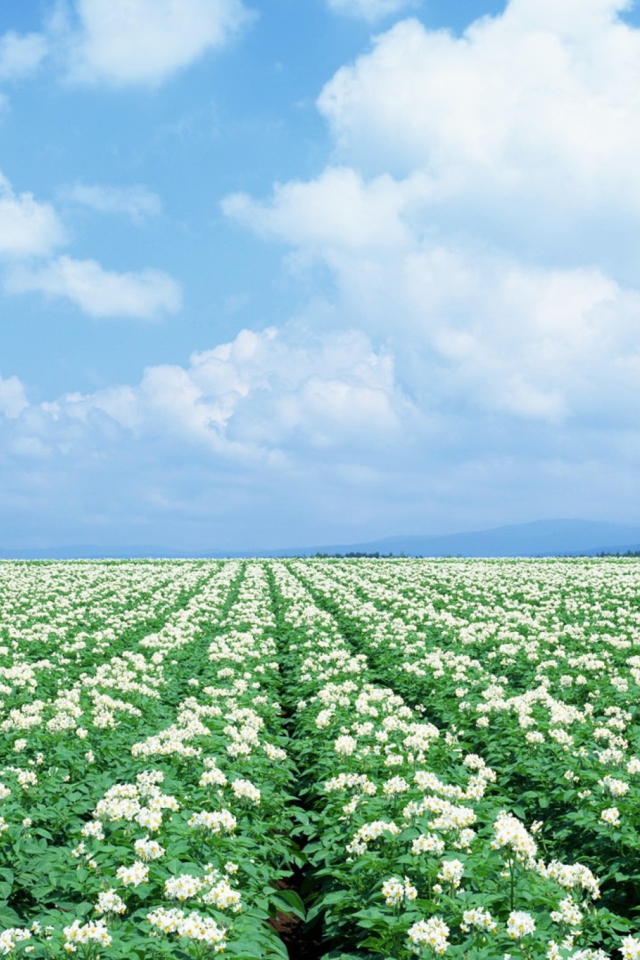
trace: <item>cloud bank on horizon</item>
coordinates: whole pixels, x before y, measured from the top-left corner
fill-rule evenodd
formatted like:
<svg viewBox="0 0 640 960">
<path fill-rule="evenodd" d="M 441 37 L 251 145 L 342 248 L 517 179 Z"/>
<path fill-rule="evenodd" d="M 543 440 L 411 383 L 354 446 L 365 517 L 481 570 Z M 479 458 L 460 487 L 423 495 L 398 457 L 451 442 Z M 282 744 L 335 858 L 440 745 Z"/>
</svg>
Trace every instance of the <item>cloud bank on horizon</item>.
<svg viewBox="0 0 640 960">
<path fill-rule="evenodd" d="M 101 162 L 59 164 L 46 189 L 0 177 L 0 256 L 6 335 L 20 340 L 20 310 L 36 311 L 44 324 L 73 325 L 92 362 L 65 347 L 64 390 L 45 397 L 32 369 L 0 368 L 0 431 L 2 435 L 0 508 L 16 545 L 45 541 L 160 542 L 187 547 L 278 546 L 308 540 L 330 542 L 566 515 L 639 522 L 635 479 L 640 461 L 640 265 L 634 238 L 640 226 L 640 26 L 624 0 L 509 0 L 502 12 L 477 16 L 461 31 L 432 26 L 419 4 L 390 0 L 327 0 L 314 15 L 332 17 L 354 48 L 352 59 L 327 72 L 310 109 L 322 123 L 313 155 L 288 176 L 266 174 L 258 144 L 246 186 L 216 182 L 198 169 L 204 134 L 194 130 L 193 100 L 221 71 L 217 131 L 206 136 L 236 164 L 234 137 L 250 120 L 224 100 L 224 57 L 236 77 L 250 55 L 274 62 L 268 8 L 227 0 L 80 0 L 52 6 L 40 30 L 12 25 L 0 39 L 0 81 L 6 117 L 23 108 L 19 92 L 53 84 L 61 101 L 91 98 L 97 111 L 125 105 L 135 124 L 150 111 L 151 148 L 136 143 L 120 167 L 129 129 L 112 148 L 113 164 L 131 173 L 129 182 L 107 183 Z M 236 267 L 223 255 L 233 250 L 250 292 L 225 300 L 242 305 L 235 321 L 212 311 L 190 327 L 190 306 Z M 137 377 L 118 375 L 118 340 L 142 336 L 163 337 L 162 361 L 141 363 Z M 169 259 L 171 240 L 177 251 L 211 249 L 206 271 L 195 277 Z M 273 122 L 274 105 L 253 93 L 251 123 L 263 132 Z M 74 131 L 48 133 L 50 155 L 78 150 Z M 100 232 L 117 229 L 136 237 L 114 253 Z M 300 91 L 278 59 L 287 87 L 279 106 L 300 101 Z M 273 316 L 273 305 L 274 286 L 287 288 L 291 309 Z M 113 352 L 109 376 L 101 375 L 92 345 Z M 310 130 L 297 113 L 287 134 L 303 143 Z M 165 124 L 161 113 L 180 98 L 181 123 Z M 174 167 L 167 158 L 166 136 L 180 146 Z M 366 41 L 357 22 L 376 30 Z"/>
</svg>

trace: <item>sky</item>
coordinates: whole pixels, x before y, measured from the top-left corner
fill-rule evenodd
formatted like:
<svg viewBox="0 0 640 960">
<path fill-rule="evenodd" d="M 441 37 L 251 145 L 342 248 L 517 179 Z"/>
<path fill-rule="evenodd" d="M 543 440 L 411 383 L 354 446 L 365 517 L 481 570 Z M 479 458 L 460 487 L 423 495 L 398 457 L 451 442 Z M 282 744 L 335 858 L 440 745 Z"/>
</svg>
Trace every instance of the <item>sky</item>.
<svg viewBox="0 0 640 960">
<path fill-rule="evenodd" d="M 640 523 L 640 97 L 640 9 L 620 0 L 6 0 L 0 11 L 0 547 L 146 544 L 188 550 L 261 548 L 356 542 L 400 534 L 448 533 L 557 516 Z"/>
</svg>

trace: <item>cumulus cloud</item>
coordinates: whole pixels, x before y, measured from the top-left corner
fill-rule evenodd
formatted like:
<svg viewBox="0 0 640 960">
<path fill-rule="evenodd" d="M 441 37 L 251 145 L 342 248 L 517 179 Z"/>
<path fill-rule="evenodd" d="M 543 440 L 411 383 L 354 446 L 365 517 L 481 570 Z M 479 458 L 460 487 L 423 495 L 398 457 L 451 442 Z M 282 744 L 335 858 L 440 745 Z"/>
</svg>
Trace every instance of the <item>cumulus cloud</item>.
<svg viewBox="0 0 640 960">
<path fill-rule="evenodd" d="M 227 216 L 247 225 L 262 235 L 273 237 L 293 245 L 351 249 L 387 249 L 404 245 L 411 235 L 401 217 L 412 197 L 420 194 L 419 183 L 410 183 L 400 186 L 386 174 L 366 183 L 353 168 L 333 167 L 327 169 L 317 180 L 305 183 L 299 181 L 276 186 L 272 200 L 268 203 L 253 202 L 248 195 L 241 193 L 230 195 L 223 200 L 222 207 Z"/>
<path fill-rule="evenodd" d="M 372 22 L 396 13 L 405 8 L 415 4 L 410 0 L 328 0 L 329 7 L 332 11 Z"/>
<path fill-rule="evenodd" d="M 9 293 L 40 292 L 49 296 L 68 299 L 88 315 L 96 318 L 123 317 L 145 320 L 157 320 L 179 311 L 182 298 L 180 284 L 165 272 L 151 268 L 139 271 L 117 272 L 107 270 L 93 259 L 78 259 L 67 256 L 52 257 L 56 249 L 67 242 L 67 234 L 52 204 L 36 200 L 31 193 L 16 193 L 7 179 L 0 172 L 0 257 L 10 262 L 4 278 L 4 290 Z M 120 189 L 77 185 L 72 195 L 76 200 L 103 212 L 123 212 L 136 219 L 157 213 L 160 208 L 158 197 L 143 187 Z"/>
<path fill-rule="evenodd" d="M 193 355 L 186 365 L 149 366 L 137 383 L 117 385 L 88 394 L 72 393 L 47 402 L 27 404 L 15 377 L 0 383 L 0 468 L 3 474 L 0 509 L 6 543 L 41 537 L 43 528 L 61 543 L 95 537 L 98 542 L 190 543 L 206 547 L 243 546 L 241 531 L 245 531 L 244 545 L 285 544 L 293 534 L 282 522 L 286 513 L 299 515 L 297 534 L 307 540 L 320 512 L 330 518 L 332 490 L 349 488 L 351 496 L 329 536 L 335 537 L 343 516 L 352 524 L 362 513 L 362 490 L 378 491 L 380 465 L 408 442 L 405 434 L 414 407 L 397 386 L 392 359 L 357 331 L 313 334 L 298 325 L 255 332 L 243 329 L 232 341 Z M 12 522 L 19 515 L 19 530 Z"/>
<path fill-rule="evenodd" d="M 63 192 L 65 199 L 100 213 L 109 214 L 124 214 L 137 223 L 142 222 L 146 218 L 158 215 L 161 211 L 162 207 L 160 199 L 157 194 L 144 185 L 134 185 L 126 187 L 118 187 L 110 185 L 91 185 L 79 183 L 68 188 Z"/>
<path fill-rule="evenodd" d="M 30 192 L 17 194 L 7 179 L 0 172 L 0 256 L 25 257 L 47 254 L 66 241 L 66 234 L 54 208 L 50 204 L 37 201 Z"/>
<path fill-rule="evenodd" d="M 411 406 L 396 386 L 392 359 L 383 352 L 376 352 L 367 338 L 358 332 L 343 332 L 310 337 L 299 331 L 270 328 L 258 333 L 243 329 L 233 341 L 191 356 L 189 366 L 165 365 L 147 368 L 138 386 L 119 386 L 88 395 L 68 395 L 45 407 L 54 420 L 70 419 L 87 424 L 97 410 L 137 437 L 162 436 L 189 442 L 234 459 L 295 458 L 301 451 L 383 441 L 402 429 L 401 421 Z"/>
<path fill-rule="evenodd" d="M 137 272 L 122 272 L 109 271 L 93 260 L 79 260 L 66 256 L 60 256 L 41 267 L 16 269 L 7 279 L 6 287 L 9 292 L 18 293 L 37 291 L 52 296 L 68 299 L 90 316 L 97 318 L 127 317 L 144 320 L 158 320 L 169 314 L 177 313 L 181 305 L 181 292 L 179 284 L 167 274 L 159 270 L 149 269 Z"/>
<path fill-rule="evenodd" d="M 49 542 L 154 543 L 220 549 L 356 541 L 391 532 L 473 525 L 521 518 L 523 502 L 534 512 L 548 513 L 550 501 L 558 513 L 603 515 L 603 493 L 614 500 L 616 516 L 636 497 L 640 446 L 628 425 L 593 436 L 592 424 L 557 434 L 557 445 L 549 449 L 548 432 L 529 419 L 519 426 L 520 449 L 514 452 L 512 439 L 494 417 L 494 442 L 487 450 L 487 433 L 465 409 L 449 410 L 446 417 L 425 416 L 424 397 L 408 398 L 389 350 L 375 349 L 362 332 L 313 333 L 295 325 L 261 332 L 243 331 L 232 341 L 192 356 L 188 364 L 149 367 L 138 383 L 118 385 L 89 394 L 67 394 L 51 402 L 26 404 L 19 382 L 0 395 L 5 417 L 0 417 L 0 466 L 4 474 L 0 505 L 6 542 L 41 541 L 44 528 Z"/>
<path fill-rule="evenodd" d="M 421 170 L 429 190 L 429 218 L 441 230 L 475 233 L 506 247 L 556 263 L 602 262 L 609 270 L 638 271 L 640 265 L 632 243 L 640 216 L 640 104 L 633 93 L 640 83 L 640 31 L 617 18 L 625 3 L 606 0 L 543 2 L 536 0 L 512 0 L 502 16 L 478 20 L 460 38 L 444 31 L 430 31 L 415 19 L 401 22 L 375 39 L 373 49 L 336 73 L 323 90 L 317 102 L 335 137 L 337 159 L 372 177 L 388 173 L 401 180 Z"/>
<path fill-rule="evenodd" d="M 236 193 L 222 204 L 227 215 L 258 233 L 293 247 L 296 267 L 317 262 L 329 268 L 335 287 L 337 313 L 388 345 L 397 359 L 398 376 L 425 409 L 452 416 L 462 409 L 492 441 L 495 416 L 556 426 L 592 421 L 601 425 L 637 421 L 640 356 L 640 266 L 630 241 L 640 227 L 640 103 L 634 93 L 640 83 L 640 31 L 619 20 L 620 0 L 511 0 L 503 15 L 476 21 L 461 38 L 406 19 L 375 39 L 371 50 L 335 74 L 317 100 L 336 140 L 333 163 L 313 181 L 278 184 L 267 201 Z"/>
<path fill-rule="evenodd" d="M 36 72 L 48 52 L 48 43 L 43 35 L 35 33 L 20 35 L 10 30 L 0 37 L 0 81 L 9 81 L 21 79 Z"/>
<path fill-rule="evenodd" d="M 107 83 L 115 86 L 158 84 L 195 62 L 208 51 L 223 48 L 251 16 L 240 0 L 75 0 L 78 28 L 69 28 L 68 39 L 70 79 L 79 83 Z"/>
</svg>

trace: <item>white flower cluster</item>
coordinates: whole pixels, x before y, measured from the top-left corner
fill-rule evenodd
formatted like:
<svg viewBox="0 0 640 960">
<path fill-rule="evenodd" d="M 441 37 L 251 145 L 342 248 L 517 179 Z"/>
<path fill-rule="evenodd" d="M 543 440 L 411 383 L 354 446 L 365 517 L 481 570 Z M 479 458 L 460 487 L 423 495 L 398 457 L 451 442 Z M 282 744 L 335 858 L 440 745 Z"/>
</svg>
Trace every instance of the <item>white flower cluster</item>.
<svg viewBox="0 0 640 960">
<path fill-rule="evenodd" d="M 141 861 L 135 861 L 131 867 L 122 866 L 117 869 L 116 876 L 124 886 L 138 886 L 147 882 L 149 875 L 149 867 Z"/>
<path fill-rule="evenodd" d="M 6 928 L 0 935 L 0 953 L 7 955 L 13 951 L 18 943 L 31 939 L 31 933 L 27 928 Z"/>
<path fill-rule="evenodd" d="M 252 783 L 246 779 L 237 779 L 232 782 L 231 787 L 236 799 L 241 800 L 246 799 L 257 805 L 260 805 L 261 795 L 260 790 Z"/>
<path fill-rule="evenodd" d="M 124 914 L 126 911 L 126 905 L 113 888 L 106 891 L 100 892 L 98 896 L 98 901 L 94 907 L 94 911 L 99 914 Z"/>
<path fill-rule="evenodd" d="M 534 932 L 536 928 L 535 922 L 532 916 L 528 912 L 522 911 L 512 911 L 509 915 L 507 922 L 507 930 L 508 934 L 511 939 L 520 940 Z"/>
<path fill-rule="evenodd" d="M 165 896 L 171 900 L 178 900 L 183 902 L 189 899 L 196 897 L 202 889 L 204 882 L 202 878 L 186 874 L 181 875 L 169 878 L 165 881 L 164 888 Z"/>
<path fill-rule="evenodd" d="M 360 793 L 370 796 L 375 796 L 377 789 L 376 785 L 369 778 L 366 774 L 346 773 L 342 773 L 323 784 L 325 793 L 330 793 L 336 791 L 356 790 Z"/>
<path fill-rule="evenodd" d="M 77 952 L 77 945 L 96 944 L 103 947 L 108 947 L 113 941 L 103 920 L 81 924 L 77 918 L 71 925 L 64 928 L 63 933 L 65 944 L 65 950 L 68 952 Z"/>
<path fill-rule="evenodd" d="M 365 853 L 369 844 L 387 835 L 391 837 L 400 833 L 400 829 L 393 821 L 389 822 L 385 821 L 374 821 L 363 825 L 358 829 L 352 840 L 346 847 L 347 852 L 359 855 Z"/>
<path fill-rule="evenodd" d="M 437 878 L 443 882 L 450 883 L 454 889 L 458 889 L 464 872 L 464 864 L 459 860 L 455 859 L 450 861 L 446 860 L 442 861 L 441 867 Z"/>
<path fill-rule="evenodd" d="M 396 877 L 392 877 L 383 882 L 381 889 L 383 895 L 387 906 L 400 906 L 404 900 L 412 901 L 416 899 L 418 894 L 417 888 L 411 884 L 409 878 L 405 876 L 403 881 Z"/>
<path fill-rule="evenodd" d="M 537 851 L 537 845 L 523 824 L 511 814 L 505 811 L 501 811 L 493 825 L 494 838 L 491 844 L 493 849 L 506 848 L 514 853 L 518 860 L 528 862 L 535 858 Z"/>
<path fill-rule="evenodd" d="M 624 960 L 639 960 L 640 956 L 640 939 L 628 936 L 622 940 L 622 945 L 619 949 L 623 956 Z"/>
<path fill-rule="evenodd" d="M 237 822 L 236 817 L 228 810 L 224 809 L 216 812 L 201 811 L 196 813 L 189 819 L 188 824 L 191 828 L 207 831 L 214 834 L 227 833 L 233 832 L 237 826 Z"/>
<path fill-rule="evenodd" d="M 551 861 L 547 866 L 539 869 L 542 875 L 551 879 L 560 886 L 566 889 L 578 888 L 590 893 L 592 899 L 598 899 L 600 895 L 600 887 L 599 882 L 590 869 L 582 864 L 564 864 L 557 861 Z"/>
<path fill-rule="evenodd" d="M 462 931 L 468 932 L 474 927 L 481 930 L 492 932 L 497 931 L 497 924 L 493 919 L 489 911 L 479 908 L 474 908 L 463 912 L 463 919 L 460 926 Z"/>
<path fill-rule="evenodd" d="M 607 788 L 611 795 L 615 797 L 621 797 L 626 795 L 629 790 L 629 784 L 608 774 L 599 781 L 599 785 Z"/>
<path fill-rule="evenodd" d="M 199 781 L 199 786 L 203 787 L 208 786 L 225 786 L 227 783 L 227 779 L 224 773 L 216 766 L 212 766 L 211 768 L 204 771 Z"/>
<path fill-rule="evenodd" d="M 611 826 L 619 826 L 621 822 L 618 808 L 614 806 L 603 810 L 600 815 L 600 821 L 606 825 Z"/>
<path fill-rule="evenodd" d="M 83 827 L 81 831 L 82 836 L 100 841 L 104 840 L 105 836 L 102 823 L 98 820 L 94 820 L 86 823 Z"/>
<path fill-rule="evenodd" d="M 552 911 L 550 915 L 552 920 L 556 923 L 563 924 L 573 927 L 579 927 L 583 920 L 583 915 L 573 898 L 569 896 L 562 900 L 557 911 Z"/>
<path fill-rule="evenodd" d="M 224 952 L 226 936 L 225 930 L 221 927 L 211 918 L 203 917 L 196 911 L 186 914 L 177 908 L 171 909 L 159 908 L 147 914 L 147 922 L 153 927 L 165 935 L 175 934 L 186 939 L 204 943 L 216 952 Z"/>
<path fill-rule="evenodd" d="M 410 948 L 415 952 L 419 952 L 424 948 L 428 948 L 436 954 L 444 954 L 449 946 L 450 927 L 440 918 L 436 916 L 419 921 L 411 926 L 407 932 Z"/>
<path fill-rule="evenodd" d="M 418 855 L 422 853 L 430 853 L 438 855 L 444 852 L 445 848 L 445 842 L 440 838 L 434 834 L 421 835 L 412 840 L 412 851 L 413 855 Z"/>
<path fill-rule="evenodd" d="M 136 840 L 134 844 L 134 850 L 137 856 L 143 861 L 147 862 L 159 859 L 165 854 L 165 850 L 157 841 L 149 839 L 149 836 Z"/>
</svg>

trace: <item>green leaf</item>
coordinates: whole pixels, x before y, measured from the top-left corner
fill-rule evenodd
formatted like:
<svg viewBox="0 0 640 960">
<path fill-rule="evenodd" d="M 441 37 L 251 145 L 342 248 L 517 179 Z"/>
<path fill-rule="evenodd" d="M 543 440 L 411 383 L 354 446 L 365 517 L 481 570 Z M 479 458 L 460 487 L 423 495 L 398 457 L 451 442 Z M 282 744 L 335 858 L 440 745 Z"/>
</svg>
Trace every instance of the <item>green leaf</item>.
<svg viewBox="0 0 640 960">
<path fill-rule="evenodd" d="M 292 913 L 304 921 L 306 914 L 304 905 L 298 894 L 292 890 L 280 890 L 271 894 L 270 899 L 273 904 L 282 912 L 287 913 Z"/>
</svg>

